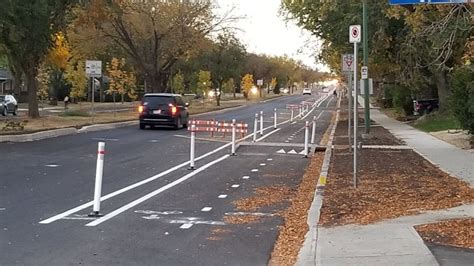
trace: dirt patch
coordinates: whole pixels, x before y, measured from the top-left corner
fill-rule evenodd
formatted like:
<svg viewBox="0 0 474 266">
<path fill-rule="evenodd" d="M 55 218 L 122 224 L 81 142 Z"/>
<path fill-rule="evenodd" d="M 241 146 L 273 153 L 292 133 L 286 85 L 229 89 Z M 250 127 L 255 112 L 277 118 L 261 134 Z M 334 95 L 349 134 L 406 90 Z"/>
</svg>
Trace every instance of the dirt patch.
<svg viewBox="0 0 474 266">
<path fill-rule="evenodd" d="M 470 136 L 466 131 L 444 130 L 446 131 L 430 132 L 430 134 L 437 138 L 449 143 L 459 148 L 468 150 L 470 149 L 474 149 L 474 147 L 471 143 L 471 139 L 474 139 L 474 136 Z"/>
<path fill-rule="evenodd" d="M 231 232 L 231 230 L 220 227 L 216 227 L 218 228 L 214 228 L 211 230 L 211 234 L 208 238 L 207 236 L 207 240 L 214 241 L 218 241 L 223 239 L 224 235 L 225 235 Z"/>
<path fill-rule="evenodd" d="M 232 202 L 234 205 L 236 210 L 250 212 L 256 211 L 264 207 L 272 205 L 288 200 L 292 193 L 291 188 L 281 185 L 275 185 L 273 186 L 256 188 L 254 192 L 255 195 L 250 197 L 237 200 Z"/>
<path fill-rule="evenodd" d="M 474 190 L 465 183 L 443 172 L 413 151 L 409 150 L 364 150 L 360 151 L 358 176 L 359 180 L 358 188 L 354 188 L 352 183 L 353 159 L 352 155 L 346 151 L 336 149 L 333 154 L 328 181 L 325 189 L 324 201 L 321 212 L 320 224 L 324 226 L 334 226 L 354 223 L 359 224 L 366 224 L 400 216 L 416 214 L 424 210 L 432 210 L 448 208 L 474 201 Z"/>
<path fill-rule="evenodd" d="M 465 219 L 460 219 L 448 220 L 435 223 L 415 226 L 415 228 L 420 235 L 424 241 L 437 244 L 454 246 L 459 247 L 465 248 L 474 249 L 474 234 L 473 230 L 474 226 L 474 218 L 467 218 Z"/>
<path fill-rule="evenodd" d="M 406 144 L 396 138 L 386 129 L 382 127 L 377 125 L 373 125 L 370 130 L 370 139 L 363 139 L 359 138 L 363 143 L 365 145 L 401 145 Z M 348 145 L 348 121 L 340 121 L 337 126 L 335 135 L 334 144 L 337 145 Z M 362 134 L 363 132 L 363 128 L 360 128 L 359 133 Z"/>
<path fill-rule="evenodd" d="M 279 227 L 279 236 L 272 252 L 271 259 L 268 265 L 294 265 L 300 249 L 305 239 L 305 235 L 308 231 L 307 218 L 308 211 L 312 203 L 324 156 L 324 153 L 318 153 L 313 156 L 311 161 L 305 172 L 302 180 L 298 187 L 297 191 L 291 198 L 291 206 L 282 213 L 284 220 L 284 224 Z"/>
</svg>

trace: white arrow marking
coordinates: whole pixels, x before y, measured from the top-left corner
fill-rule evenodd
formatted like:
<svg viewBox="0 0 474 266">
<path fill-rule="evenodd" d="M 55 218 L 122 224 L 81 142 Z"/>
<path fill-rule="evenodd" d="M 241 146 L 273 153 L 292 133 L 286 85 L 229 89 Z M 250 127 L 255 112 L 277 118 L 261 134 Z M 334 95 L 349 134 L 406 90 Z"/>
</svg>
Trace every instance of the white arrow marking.
<svg viewBox="0 0 474 266">
<path fill-rule="evenodd" d="M 233 188 L 237 188 L 241 185 L 235 184 L 231 186 Z"/>
<path fill-rule="evenodd" d="M 200 210 L 203 212 L 208 212 L 212 210 L 212 207 L 205 207 Z"/>
<path fill-rule="evenodd" d="M 245 179 L 249 179 L 251 177 L 249 176 L 244 176 L 241 178 Z"/>
<path fill-rule="evenodd" d="M 227 195 L 223 194 L 222 194 L 218 196 L 218 198 L 223 199 L 227 197 Z"/>
<path fill-rule="evenodd" d="M 192 227 L 194 225 L 192 224 L 182 224 L 184 225 L 180 226 L 180 229 L 188 229 Z"/>
</svg>

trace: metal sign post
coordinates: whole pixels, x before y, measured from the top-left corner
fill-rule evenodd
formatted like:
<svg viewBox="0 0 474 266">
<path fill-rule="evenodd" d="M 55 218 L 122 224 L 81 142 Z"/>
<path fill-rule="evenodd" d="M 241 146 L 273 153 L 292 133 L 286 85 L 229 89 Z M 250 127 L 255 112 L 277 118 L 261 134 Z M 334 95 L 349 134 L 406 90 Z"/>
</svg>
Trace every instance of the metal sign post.
<svg viewBox="0 0 474 266">
<path fill-rule="evenodd" d="M 354 69 L 354 55 L 352 54 L 344 54 L 342 58 L 342 71 L 347 74 L 348 80 L 348 91 L 347 95 L 348 99 L 348 136 L 349 148 L 352 152 L 351 128 L 351 124 L 352 124 L 351 120 L 352 100 L 352 76 Z"/>
<path fill-rule="evenodd" d="M 358 116 L 357 99 L 358 95 L 357 84 L 357 45 L 361 40 L 361 25 L 351 25 L 349 28 L 349 36 L 350 42 L 354 44 L 354 78 L 353 82 L 354 90 L 354 132 L 353 134 L 354 138 L 354 142 L 353 167 L 353 182 L 354 188 L 357 188 L 357 136 Z"/>
<path fill-rule="evenodd" d="M 94 96 L 95 90 L 95 78 L 99 78 L 102 77 L 102 61 L 96 60 L 86 60 L 86 67 L 85 71 L 88 78 L 90 78 L 91 88 L 91 104 L 92 122 L 94 123 L 94 100 L 95 94 Z"/>
</svg>

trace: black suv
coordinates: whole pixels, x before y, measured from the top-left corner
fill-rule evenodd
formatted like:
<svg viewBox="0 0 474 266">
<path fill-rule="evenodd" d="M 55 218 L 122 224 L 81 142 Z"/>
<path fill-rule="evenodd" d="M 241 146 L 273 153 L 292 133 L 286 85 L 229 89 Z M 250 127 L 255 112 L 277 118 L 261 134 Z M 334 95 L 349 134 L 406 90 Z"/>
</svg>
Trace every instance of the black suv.
<svg viewBox="0 0 474 266">
<path fill-rule="evenodd" d="M 144 129 L 147 125 L 151 127 L 157 125 L 172 126 L 177 129 L 183 127 L 187 127 L 189 118 L 188 108 L 189 104 L 184 102 L 183 98 L 179 94 L 159 93 L 148 93 L 150 94 L 145 94 L 139 107 L 139 123 L 140 129 Z"/>
</svg>

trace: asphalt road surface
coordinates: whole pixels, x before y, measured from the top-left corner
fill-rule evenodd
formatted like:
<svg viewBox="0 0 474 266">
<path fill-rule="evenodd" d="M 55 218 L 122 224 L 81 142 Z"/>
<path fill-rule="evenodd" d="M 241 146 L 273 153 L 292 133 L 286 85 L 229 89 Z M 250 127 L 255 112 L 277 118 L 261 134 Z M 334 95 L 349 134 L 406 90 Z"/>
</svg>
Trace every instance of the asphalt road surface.
<svg viewBox="0 0 474 266">
<path fill-rule="evenodd" d="M 253 144 L 251 136 L 239 144 L 236 156 L 230 156 L 229 136 L 211 136 L 207 133 L 198 133 L 196 144 L 196 170 L 189 171 L 189 131 L 164 129 L 139 130 L 138 126 L 55 138 L 25 143 L 0 143 L 0 265 L 266 265 L 278 234 L 278 226 L 282 224 L 282 219 L 273 213 L 286 206 L 273 206 L 250 215 L 265 217 L 260 222 L 247 224 L 231 224 L 225 222 L 224 216 L 243 215 L 235 211 L 232 201 L 250 196 L 256 187 L 280 184 L 296 188 L 309 161 L 299 153 L 303 150 L 305 122 L 317 117 L 316 144 L 329 125 L 337 100 L 331 95 L 316 95 L 310 96 L 287 96 L 258 104 L 194 117 L 200 119 L 235 120 L 248 123 L 252 134 L 255 113 L 264 111 L 264 134 Z M 102 190 L 101 218 L 87 217 L 92 210 L 97 147 L 98 141 L 106 141 L 106 149 Z M 291 117 L 285 104 L 297 104 L 304 100 L 315 102 L 312 112 L 293 123 L 283 122 Z M 273 129 L 273 108 L 278 108 L 278 130 Z"/>
</svg>

